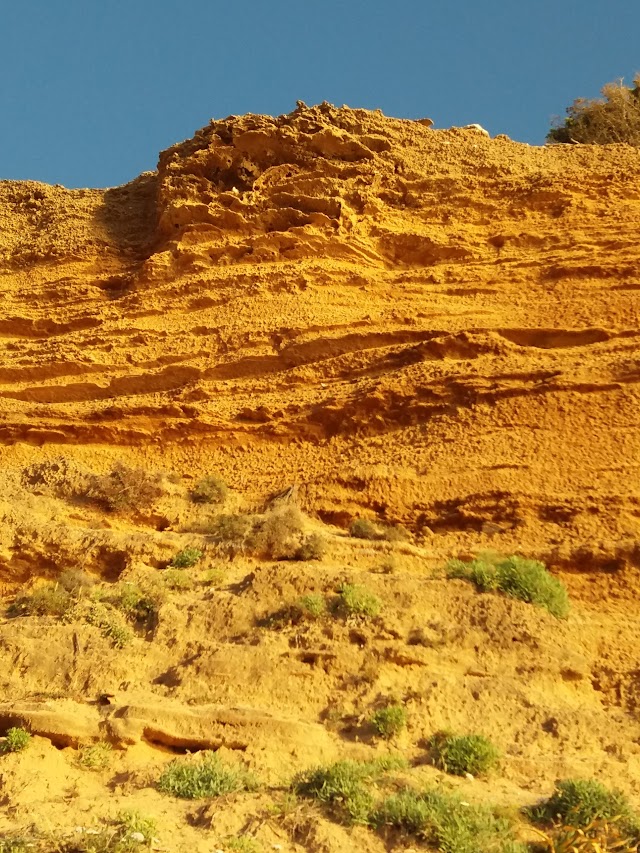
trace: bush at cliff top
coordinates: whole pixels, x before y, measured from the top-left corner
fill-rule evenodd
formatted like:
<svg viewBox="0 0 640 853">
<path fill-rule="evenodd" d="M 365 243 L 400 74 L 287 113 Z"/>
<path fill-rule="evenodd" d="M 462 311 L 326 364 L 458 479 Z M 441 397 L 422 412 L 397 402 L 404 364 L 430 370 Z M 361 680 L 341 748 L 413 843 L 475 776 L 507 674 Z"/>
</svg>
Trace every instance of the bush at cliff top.
<svg viewBox="0 0 640 853">
<path fill-rule="evenodd" d="M 574 142 L 588 144 L 626 143 L 640 148 L 640 75 L 636 75 L 633 88 L 623 85 L 622 80 L 605 85 L 602 89 L 603 98 L 591 100 L 580 98 L 567 108 L 567 116 L 562 123 L 552 127 L 547 136 L 547 142 L 568 143 Z"/>
</svg>

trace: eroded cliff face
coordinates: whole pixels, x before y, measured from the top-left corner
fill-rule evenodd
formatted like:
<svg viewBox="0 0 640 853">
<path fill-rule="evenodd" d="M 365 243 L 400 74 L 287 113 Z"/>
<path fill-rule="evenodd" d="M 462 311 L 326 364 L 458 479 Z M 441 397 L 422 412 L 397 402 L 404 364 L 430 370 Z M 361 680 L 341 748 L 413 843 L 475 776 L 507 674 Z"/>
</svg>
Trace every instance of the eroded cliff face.
<svg viewBox="0 0 640 853">
<path fill-rule="evenodd" d="M 12 724 L 31 727 L 35 743 L 28 755 L 2 757 L 0 834 L 24 829 L 36 813 L 40 842 L 53 827 L 59 842 L 132 806 L 157 818 L 164 850 L 210 852 L 238 833 L 289 853 L 384 853 L 392 842 L 363 827 L 348 830 L 317 811 L 279 807 L 283 781 L 309 766 L 345 758 L 370 759 L 387 750 L 366 721 L 386 700 L 402 702 L 409 726 L 395 745 L 412 763 L 406 782 L 442 785 L 443 775 L 426 763 L 424 743 L 439 728 L 490 734 L 504 755 L 498 772 L 486 780 L 447 780 L 469 801 L 521 806 L 551 792 L 555 778 L 595 776 L 640 800 L 638 615 L 640 548 L 640 391 L 640 163 L 637 150 L 620 145 L 534 148 L 472 129 L 431 130 L 429 124 L 323 104 L 276 118 L 249 115 L 217 121 L 160 155 L 158 170 L 117 189 L 72 191 L 30 182 L 0 182 L 0 574 L 4 614 L 13 597 L 71 568 L 102 584 L 64 617 L 0 615 L 0 737 Z M 214 512 L 260 511 L 273 493 L 297 496 L 307 531 L 326 538 L 324 563 L 283 563 L 248 552 L 228 561 L 210 534 Z M 442 576 L 445 560 L 485 550 L 542 558 L 568 585 L 573 609 L 566 623 L 527 603 L 487 594 Z M 204 749 L 247 762 L 265 783 L 260 793 L 225 799 L 224 808 L 167 799 L 153 786 L 173 754 Z M 154 502 L 111 513 L 88 497 L 92 478 L 121 464 L 165 474 Z M 344 581 L 364 585 L 381 598 L 377 619 L 286 620 L 301 594 L 333 596 Z M 134 585 L 159 597 L 153 623 L 128 619 L 129 642 L 120 646 L 92 608 Z M 411 540 L 394 544 L 353 540 L 344 531 L 356 516 L 406 526 Z M 224 507 L 199 506 L 189 498 L 195 481 L 218 472 L 232 490 Z M 167 585 L 166 564 L 185 546 L 205 553 L 182 587 Z M 106 740 L 115 747 L 112 759 L 93 774 L 81 763 L 83 746 Z"/>
<path fill-rule="evenodd" d="M 259 495 L 296 482 L 306 508 L 338 522 L 367 511 L 406 524 L 438 553 L 485 544 L 502 549 L 518 545 L 564 564 L 580 549 L 582 560 L 618 565 L 632 554 L 638 531 L 638 237 L 640 230 L 640 161 L 629 146 L 563 146 L 535 148 L 468 129 L 432 130 L 427 123 L 389 119 L 378 113 L 324 105 L 274 118 L 250 115 L 217 121 L 160 155 L 158 170 L 117 189 L 72 191 L 33 183 L 0 183 L 1 262 L 3 363 L 0 372 L 0 436 L 4 462 L 42 459 L 62 451 L 83 460 L 140 457 L 184 473 L 221 469 L 233 486 Z"/>
</svg>

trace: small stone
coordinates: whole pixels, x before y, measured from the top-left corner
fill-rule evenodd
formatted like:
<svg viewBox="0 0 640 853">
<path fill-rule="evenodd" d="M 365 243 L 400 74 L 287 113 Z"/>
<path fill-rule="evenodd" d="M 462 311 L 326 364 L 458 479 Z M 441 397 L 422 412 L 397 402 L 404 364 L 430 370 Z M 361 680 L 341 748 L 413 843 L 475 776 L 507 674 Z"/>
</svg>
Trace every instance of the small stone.
<svg viewBox="0 0 640 853">
<path fill-rule="evenodd" d="M 138 831 L 135 831 L 130 834 L 129 838 L 133 841 L 140 843 L 144 843 L 146 839 L 145 838 L 144 834 Z"/>
<path fill-rule="evenodd" d="M 465 778 L 470 781 L 474 781 L 474 777 L 475 778 L 471 773 L 467 772 L 466 774 L 465 772 Z"/>
</svg>

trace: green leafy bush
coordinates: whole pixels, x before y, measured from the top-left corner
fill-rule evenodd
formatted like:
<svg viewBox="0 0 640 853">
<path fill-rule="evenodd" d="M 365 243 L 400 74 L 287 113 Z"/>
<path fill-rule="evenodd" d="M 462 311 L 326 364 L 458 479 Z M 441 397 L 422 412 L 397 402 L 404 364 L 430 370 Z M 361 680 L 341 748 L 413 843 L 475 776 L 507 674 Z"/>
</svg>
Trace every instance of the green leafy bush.
<svg viewBox="0 0 640 853">
<path fill-rule="evenodd" d="M 30 593 L 17 597 L 7 610 L 7 615 L 11 617 L 34 615 L 45 616 L 53 616 L 61 618 L 67 616 L 73 607 L 75 602 L 74 596 L 67 590 L 56 583 L 51 582 L 37 587 Z"/>
<path fill-rule="evenodd" d="M 623 85 L 623 80 L 605 85 L 602 90 L 603 99 L 577 99 L 566 109 L 567 115 L 563 122 L 552 127 L 547 136 L 548 142 L 567 143 L 575 142 L 588 144 L 626 143 L 640 148 L 640 74 L 634 78 L 633 88 Z"/>
<path fill-rule="evenodd" d="M 197 548 L 191 547 L 187 547 L 178 552 L 171 560 L 169 564 L 170 567 L 181 569 L 190 568 L 194 566 L 200 561 L 203 556 L 203 551 Z"/>
<path fill-rule="evenodd" d="M 209 475 L 200 480 L 196 485 L 191 492 L 191 498 L 195 503 L 208 504 L 220 504 L 224 503 L 228 495 L 228 488 L 223 479 L 216 475 Z"/>
<path fill-rule="evenodd" d="M 0 753 L 12 753 L 24 751 L 30 745 L 31 739 L 31 734 L 25 729 L 21 727 L 10 727 L 6 733 L 5 740 L 0 743 Z"/>
<path fill-rule="evenodd" d="M 260 853 L 262 848 L 256 839 L 246 836 L 238 836 L 236 837 L 230 837 L 224 840 L 223 844 L 226 851 L 233 851 L 233 853 Z"/>
<path fill-rule="evenodd" d="M 529 810 L 529 815 L 537 822 L 551 822 L 557 820 L 574 827 L 585 828 L 594 820 L 610 820 L 618 818 L 625 828 L 637 833 L 640 841 L 640 821 L 633 811 L 626 796 L 618 790 L 610 790 L 596 780 L 585 780 L 569 779 L 556 782 L 556 790 L 549 799 Z"/>
<path fill-rule="evenodd" d="M 298 774 L 292 782 L 292 789 L 295 794 L 327 804 L 338 817 L 350 824 L 368 824 L 375 800 L 369 789 L 372 783 L 378 780 L 390 771 L 406 768 L 406 762 L 402 757 L 388 756 L 369 762 L 341 761 L 329 766 L 312 769 Z"/>
<path fill-rule="evenodd" d="M 123 648 L 129 644 L 134 637 L 131 632 L 124 623 L 123 616 L 110 605 L 97 601 L 91 603 L 84 613 L 84 617 L 86 622 L 101 629 L 103 635 L 110 640 L 115 648 Z"/>
<path fill-rule="evenodd" d="M 395 704 L 391 704 L 377 710 L 371 717 L 371 722 L 378 735 L 386 739 L 391 739 L 396 736 L 406 727 L 407 721 L 407 715 L 405 709 L 401 705 Z"/>
<path fill-rule="evenodd" d="M 451 560 L 447 566 L 447 577 L 472 581 L 481 591 L 499 591 L 511 597 L 546 608 L 555 618 L 566 618 L 569 611 L 569 601 L 566 587 L 546 569 L 541 562 L 516 556 L 503 558 L 497 557 L 481 556 L 471 561 Z"/>
<path fill-rule="evenodd" d="M 162 597 L 161 593 L 156 589 L 144 590 L 135 583 L 123 583 L 117 587 L 109 599 L 113 605 L 128 617 L 132 622 L 150 629 L 156 626 L 158 618 Z"/>
<path fill-rule="evenodd" d="M 496 816 L 486 807 L 469 805 L 456 795 L 433 789 L 420 792 L 408 788 L 386 798 L 372 811 L 371 821 L 377 828 L 392 827 L 409 836 L 415 836 L 442 853 L 526 853 L 527 847 L 516 841 L 511 823 L 507 820 Z"/>
<path fill-rule="evenodd" d="M 327 606 L 325 597 L 321 594 L 317 593 L 309 593 L 298 600 L 297 605 L 303 616 L 311 617 L 313 619 L 319 619 L 326 615 L 327 611 Z"/>
<path fill-rule="evenodd" d="M 85 746 L 80 749 L 77 758 L 77 764 L 81 767 L 88 770 L 97 771 L 105 769 L 110 765 L 112 758 L 112 746 L 107 742 L 100 742 L 98 743 Z"/>
<path fill-rule="evenodd" d="M 164 571 L 162 576 L 165 586 L 170 589 L 176 591 L 185 591 L 193 588 L 193 579 L 187 570 L 172 568 Z"/>
<path fill-rule="evenodd" d="M 183 799 L 195 799 L 219 796 L 244 790 L 254 790 L 257 786 L 254 777 L 243 768 L 226 766 L 215 753 L 206 753 L 194 760 L 174 760 L 164 770 L 158 781 L 158 790 Z"/>
<path fill-rule="evenodd" d="M 355 616 L 365 618 L 372 618 L 378 615 L 382 607 L 382 603 L 379 598 L 364 586 L 349 584 L 344 584 L 340 587 L 337 605 L 337 610 L 347 616 Z"/>
<path fill-rule="evenodd" d="M 500 754 L 496 747 L 485 736 L 475 734 L 458 736 L 445 732 L 441 732 L 434 735 L 429 741 L 431 760 L 435 766 L 449 773 L 456 775 L 463 775 L 469 773 L 475 776 L 485 775 L 497 764 Z"/>
</svg>

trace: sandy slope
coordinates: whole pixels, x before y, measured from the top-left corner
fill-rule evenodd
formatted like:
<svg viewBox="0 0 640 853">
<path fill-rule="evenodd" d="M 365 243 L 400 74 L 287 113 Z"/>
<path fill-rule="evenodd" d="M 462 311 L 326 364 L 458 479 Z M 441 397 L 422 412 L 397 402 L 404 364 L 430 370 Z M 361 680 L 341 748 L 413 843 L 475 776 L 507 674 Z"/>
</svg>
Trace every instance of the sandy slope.
<svg viewBox="0 0 640 853">
<path fill-rule="evenodd" d="M 179 547 L 199 541 L 187 490 L 204 472 L 219 471 L 233 489 L 232 504 L 252 510 L 278 490 L 297 484 L 300 504 L 315 522 L 328 525 L 329 553 L 324 565 L 234 560 L 221 587 L 169 595 L 155 634 L 118 651 L 92 626 L 32 617 L 1 623 L 2 726 L 24 718 L 43 736 L 29 754 L 1 759 L 7 826 L 23 825 L 32 804 L 44 821 L 64 828 L 113 813 L 122 799 L 157 815 L 169 850 L 207 850 L 269 803 L 241 796 L 215 819 L 161 797 L 150 784 L 169 750 L 211 746 L 241 754 L 273 785 L 304 765 L 382 750 L 361 721 L 386 695 L 406 701 L 411 723 L 400 747 L 419 761 L 425 737 L 442 726 L 490 733 L 505 752 L 504 768 L 491 782 L 460 783 L 473 797 L 518 805 L 548 791 L 559 775 L 599 775 L 640 798 L 638 568 L 640 564 L 639 308 L 640 160 L 627 146 L 537 148 L 463 129 L 444 131 L 370 112 L 322 105 L 275 119 L 250 115 L 217 121 L 160 155 L 158 170 L 117 189 L 72 191 L 33 183 L 0 182 L 0 344 L 0 434 L 4 484 L 0 498 L 0 578 L 9 597 L 19 585 L 78 565 L 109 580 L 152 576 Z M 568 623 L 433 575 L 447 558 L 487 548 L 543 558 L 568 583 L 575 605 Z M 331 590 L 343 579 L 366 582 L 386 601 L 377 625 L 257 629 L 255 621 L 310 590 Z M 118 460 L 175 474 L 152 511 L 127 517 L 108 515 L 71 499 L 78 471 L 106 471 Z M 382 841 L 310 817 L 298 836 L 263 814 L 257 836 L 286 850 L 383 850 Z M 344 537 L 344 528 L 358 515 L 405 524 L 415 544 L 401 547 L 394 575 L 379 575 L 380 551 Z M 106 733 L 122 748 L 101 777 L 75 767 L 76 746 Z M 411 642 L 419 629 L 434 633 L 425 646 Z M 104 691 L 116 696 L 107 708 L 92 703 Z M 340 724 L 327 724 L 327 709 L 340 708 Z M 126 738 L 113 721 L 130 720 Z"/>
</svg>

